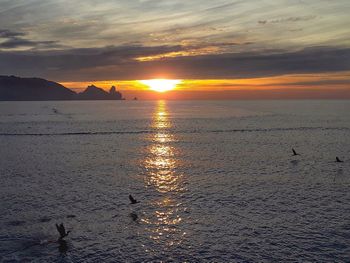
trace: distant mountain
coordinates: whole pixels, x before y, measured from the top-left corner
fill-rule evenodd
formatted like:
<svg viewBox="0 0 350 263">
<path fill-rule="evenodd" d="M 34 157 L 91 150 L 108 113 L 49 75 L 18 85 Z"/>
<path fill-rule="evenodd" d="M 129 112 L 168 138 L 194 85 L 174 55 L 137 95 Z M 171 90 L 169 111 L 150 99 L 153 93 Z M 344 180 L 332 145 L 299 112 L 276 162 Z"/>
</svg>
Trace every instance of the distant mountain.
<svg viewBox="0 0 350 263">
<path fill-rule="evenodd" d="M 56 100 L 119 100 L 123 99 L 121 93 L 115 90 L 117 89 L 113 85 L 108 93 L 104 90 L 93 85 L 89 86 L 86 90 L 78 94 L 58 83 L 38 78 L 23 78 L 12 76 L 0 76 L 0 101 L 33 101 Z"/>
</svg>

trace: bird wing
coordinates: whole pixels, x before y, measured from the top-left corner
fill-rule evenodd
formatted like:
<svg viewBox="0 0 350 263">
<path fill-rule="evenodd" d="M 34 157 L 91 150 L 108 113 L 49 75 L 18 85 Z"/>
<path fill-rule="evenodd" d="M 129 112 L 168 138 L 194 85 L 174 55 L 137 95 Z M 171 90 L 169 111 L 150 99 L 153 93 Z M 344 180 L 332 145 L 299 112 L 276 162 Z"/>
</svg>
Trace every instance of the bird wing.
<svg viewBox="0 0 350 263">
<path fill-rule="evenodd" d="M 292 150 L 294 155 L 296 155 L 297 154 L 295 150 L 293 148 Z"/>
<path fill-rule="evenodd" d="M 61 230 L 64 236 L 66 233 L 66 231 L 64 226 L 62 222 L 61 226 Z"/>
<path fill-rule="evenodd" d="M 59 224 L 61 225 L 56 224 L 57 231 L 58 231 L 61 237 L 65 235 L 65 229 L 63 225 L 63 223 Z"/>
<path fill-rule="evenodd" d="M 132 202 L 136 201 L 135 200 L 130 194 L 129 196 L 129 200 Z"/>
</svg>

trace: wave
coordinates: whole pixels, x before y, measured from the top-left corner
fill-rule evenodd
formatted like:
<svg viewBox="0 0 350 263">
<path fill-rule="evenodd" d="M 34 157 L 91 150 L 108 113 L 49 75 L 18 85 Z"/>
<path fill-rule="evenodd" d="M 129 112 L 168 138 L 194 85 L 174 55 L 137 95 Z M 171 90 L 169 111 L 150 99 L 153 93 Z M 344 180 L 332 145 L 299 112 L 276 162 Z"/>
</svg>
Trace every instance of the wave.
<svg viewBox="0 0 350 263">
<path fill-rule="evenodd" d="M 0 136 L 65 136 L 84 135 L 104 135 L 123 134 L 137 134 L 150 133 L 154 133 L 154 131 L 98 131 L 96 132 L 74 132 L 54 133 L 0 133 Z"/>
<path fill-rule="evenodd" d="M 164 132 L 175 134 L 194 134 L 217 133 L 233 133 L 256 132 L 268 132 L 291 131 L 304 131 L 325 130 L 350 131 L 350 128 L 346 127 L 293 127 L 291 128 L 269 128 L 247 129 L 234 129 L 212 130 L 161 130 Z M 110 135 L 145 134 L 154 134 L 160 132 L 157 130 L 141 130 L 137 131 L 107 131 L 85 132 L 74 132 L 52 133 L 0 133 L 0 136 L 80 136 L 89 135 L 87 136 L 96 135 Z"/>
<path fill-rule="evenodd" d="M 299 131 L 318 130 L 350 130 L 350 128 L 346 127 L 294 127 L 290 128 L 269 128 L 249 129 L 241 129 L 221 130 L 214 130 L 210 132 L 216 133 L 220 133 L 239 132 L 265 132 L 284 131 Z"/>
</svg>

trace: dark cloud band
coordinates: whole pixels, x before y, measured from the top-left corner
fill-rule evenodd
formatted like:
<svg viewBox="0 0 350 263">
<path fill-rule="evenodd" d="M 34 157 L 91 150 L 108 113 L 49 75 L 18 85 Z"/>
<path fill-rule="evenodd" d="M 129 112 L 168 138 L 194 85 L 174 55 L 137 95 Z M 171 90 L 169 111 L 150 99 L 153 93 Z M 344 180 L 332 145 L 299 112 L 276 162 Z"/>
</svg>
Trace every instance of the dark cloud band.
<svg viewBox="0 0 350 263">
<path fill-rule="evenodd" d="M 179 52 L 184 49 L 180 46 L 158 46 L 154 47 L 136 46 L 123 46 L 121 47 L 108 47 L 100 48 L 42 51 L 0 52 L 0 73 L 5 74 L 11 74 L 29 76 L 40 76 L 63 81 L 75 81 L 117 79 L 140 79 L 156 77 L 162 74 L 170 77 L 188 79 L 235 78 L 242 78 L 272 76 L 288 74 L 332 72 L 350 70 L 350 48 L 315 47 L 293 52 L 276 51 L 248 53 L 232 53 L 228 54 L 166 58 L 145 62 L 139 62 L 134 59 L 140 56 L 151 56 L 168 52 Z"/>
<path fill-rule="evenodd" d="M 21 32 L 17 32 L 5 29 L 0 29 L 0 40 L 3 39 L 3 40 L 0 44 L 0 49 L 12 49 L 24 47 L 35 48 L 54 48 L 61 47 L 63 46 L 59 45 L 57 41 L 36 41 L 30 40 L 25 38 L 26 34 Z"/>
</svg>

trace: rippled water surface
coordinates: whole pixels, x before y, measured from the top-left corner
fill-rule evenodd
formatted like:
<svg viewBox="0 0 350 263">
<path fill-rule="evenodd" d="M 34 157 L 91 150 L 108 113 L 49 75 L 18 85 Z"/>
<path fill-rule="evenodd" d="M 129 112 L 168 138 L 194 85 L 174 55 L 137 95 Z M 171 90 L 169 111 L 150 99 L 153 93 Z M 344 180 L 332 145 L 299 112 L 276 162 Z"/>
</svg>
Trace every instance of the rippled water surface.
<svg viewBox="0 0 350 263">
<path fill-rule="evenodd" d="M 350 101 L 228 101 L 180 102 L 158 101 L 150 102 L 134 101 L 86 102 L 0 102 L 0 109 L 0 225 L 0 261 L 9 262 L 140 262 L 144 261 L 235 262 L 307 261 L 312 262 L 349 262 L 350 255 Z M 62 223 L 72 231 L 64 243 L 58 243 L 55 223 Z M 140 204 L 131 205 L 128 198 L 130 192 Z M 291 148 L 302 154 L 293 158 Z M 336 155 L 345 163 L 335 163 Z"/>
</svg>

